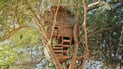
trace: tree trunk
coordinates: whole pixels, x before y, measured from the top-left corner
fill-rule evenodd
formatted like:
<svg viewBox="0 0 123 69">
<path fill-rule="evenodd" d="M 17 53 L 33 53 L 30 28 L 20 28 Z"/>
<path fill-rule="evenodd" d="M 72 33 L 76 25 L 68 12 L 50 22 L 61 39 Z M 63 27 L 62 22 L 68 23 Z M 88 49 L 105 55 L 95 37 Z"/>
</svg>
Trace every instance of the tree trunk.
<svg viewBox="0 0 123 69">
<path fill-rule="evenodd" d="M 121 68 L 119 69 L 123 69 L 123 65 L 119 67 Z"/>
</svg>

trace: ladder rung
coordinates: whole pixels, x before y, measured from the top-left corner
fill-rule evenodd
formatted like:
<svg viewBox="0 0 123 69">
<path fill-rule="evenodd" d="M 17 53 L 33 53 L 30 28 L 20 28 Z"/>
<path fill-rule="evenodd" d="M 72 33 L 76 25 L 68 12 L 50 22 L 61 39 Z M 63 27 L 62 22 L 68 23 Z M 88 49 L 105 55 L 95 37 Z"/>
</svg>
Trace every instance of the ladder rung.
<svg viewBox="0 0 123 69">
<path fill-rule="evenodd" d="M 70 47 L 70 45 L 63 45 L 63 47 Z"/>
<path fill-rule="evenodd" d="M 64 44 L 58 44 L 55 46 L 62 46 Z"/>
<path fill-rule="evenodd" d="M 71 52 L 68 50 L 63 50 L 65 51 L 61 50 L 54 50 L 55 53 L 60 52 L 58 53 L 63 52 Z"/>
<path fill-rule="evenodd" d="M 63 42 L 71 42 L 71 40 L 63 40 Z"/>
<path fill-rule="evenodd" d="M 64 55 L 62 53 L 60 54 L 55 54 L 55 55 L 60 57 Z"/>
<path fill-rule="evenodd" d="M 54 50 L 54 52 L 63 52 L 63 50 Z"/>
<path fill-rule="evenodd" d="M 64 45 L 62 44 L 55 44 L 54 46 L 52 45 L 54 47 L 62 47 Z"/>
<path fill-rule="evenodd" d="M 53 47 L 53 49 L 63 49 L 63 47 Z"/>
</svg>

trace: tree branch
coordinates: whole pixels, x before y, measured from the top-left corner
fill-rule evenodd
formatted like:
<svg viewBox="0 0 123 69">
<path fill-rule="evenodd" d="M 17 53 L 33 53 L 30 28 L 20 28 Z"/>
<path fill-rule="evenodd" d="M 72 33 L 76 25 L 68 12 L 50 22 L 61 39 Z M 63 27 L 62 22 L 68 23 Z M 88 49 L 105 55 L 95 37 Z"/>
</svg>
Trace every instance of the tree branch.
<svg viewBox="0 0 123 69">
<path fill-rule="evenodd" d="M 84 48 L 85 52 L 85 53 L 83 57 L 84 57 L 83 60 L 82 64 L 79 66 L 79 69 L 81 69 L 83 65 L 87 59 L 89 55 L 88 42 L 88 38 L 86 25 L 87 15 L 87 8 L 86 1 L 84 0 L 82 0 L 84 8 L 84 20 L 83 24 L 84 34 L 85 46 L 85 50 Z"/>
<path fill-rule="evenodd" d="M 8 33 L 8 34 L 3 37 L 5 38 L 0 39 L 0 43 L 1 42 L 9 38 L 18 31 L 23 28 L 32 28 L 37 30 L 39 30 L 35 28 L 30 26 L 22 26 L 18 28 L 16 28 Z"/>
<path fill-rule="evenodd" d="M 35 20 L 36 18 L 37 22 L 36 23 L 40 28 L 42 32 L 43 33 L 44 33 L 46 37 L 45 37 L 48 41 L 49 35 L 46 31 L 44 27 L 44 26 L 41 21 L 33 10 L 31 5 L 29 4 L 28 0 L 26 0 L 27 5 L 30 9 L 30 10 L 32 13 L 34 17 Z"/>
<path fill-rule="evenodd" d="M 112 26 L 114 27 L 102 28 L 88 35 L 88 37 L 90 37 L 100 32 L 113 29 L 118 27 L 120 26 Z"/>
<path fill-rule="evenodd" d="M 76 16 L 74 26 L 73 32 L 74 38 L 74 44 L 75 42 L 74 46 L 75 44 L 74 49 L 74 53 L 73 54 L 71 63 L 69 69 L 75 69 L 76 60 L 78 52 L 78 48 L 79 44 L 77 35 L 78 29 L 77 30 L 78 22 L 78 16 Z"/>
<path fill-rule="evenodd" d="M 35 12 L 33 11 L 32 6 L 29 3 L 28 1 L 26 1 L 29 8 L 31 8 L 30 10 L 32 13 L 34 17 L 38 21 L 36 22 L 38 26 L 41 28 L 41 32 L 44 33 L 46 37 L 45 39 L 46 39 L 46 41 L 48 41 L 45 45 L 49 49 L 49 52 L 51 55 L 52 58 L 52 57 L 55 63 L 55 65 L 57 69 L 62 69 L 62 67 L 51 46 L 51 40 L 50 40 L 50 35 L 46 31 L 43 24 L 42 24 L 41 20 L 38 17 Z M 60 0 L 57 1 L 60 2 Z M 56 12 L 57 13 L 57 12 Z M 56 14 L 57 15 L 57 14 Z M 55 16 L 54 16 L 55 17 Z M 45 41 L 45 40 L 44 41 Z"/>
<path fill-rule="evenodd" d="M 114 27 L 102 28 L 94 32 L 89 34 L 88 37 L 88 38 L 97 34 L 100 32 L 101 32 L 113 29 L 120 27 L 118 26 L 112 26 Z M 82 37 L 81 40 L 78 42 L 80 43 L 84 41 L 84 39 Z"/>
<path fill-rule="evenodd" d="M 112 26 L 114 27 L 102 28 L 88 35 L 88 37 L 90 37 L 96 35 L 97 33 L 109 30 L 114 29 L 120 27 L 118 26 Z M 83 57 L 83 55 L 79 57 L 78 60 L 82 59 Z M 80 42 L 84 41 L 83 40 L 83 37 L 82 40 Z"/>
<path fill-rule="evenodd" d="M 86 2 L 87 1 L 83 0 L 84 10 L 84 20 L 83 25 L 84 33 L 85 37 L 84 35 L 85 43 L 85 49 L 87 55 L 89 53 L 88 46 L 88 41 L 87 30 L 86 25 L 87 13 L 87 9 Z"/>
<path fill-rule="evenodd" d="M 11 66 L 15 66 L 26 65 L 31 65 L 38 64 L 44 59 L 46 59 L 44 57 L 42 58 L 37 62 L 31 62 L 33 61 L 25 62 L 13 65 Z"/>
<path fill-rule="evenodd" d="M 119 3 L 123 3 L 123 1 L 119 1 L 115 2 L 110 1 L 110 2 L 105 3 L 101 5 L 88 9 L 87 12 L 91 11 L 100 7 L 105 6 L 105 4 L 114 4 Z"/>
<path fill-rule="evenodd" d="M 89 8 L 90 7 L 101 3 L 105 1 L 98 1 L 93 3 L 92 3 L 87 6 Z"/>
</svg>

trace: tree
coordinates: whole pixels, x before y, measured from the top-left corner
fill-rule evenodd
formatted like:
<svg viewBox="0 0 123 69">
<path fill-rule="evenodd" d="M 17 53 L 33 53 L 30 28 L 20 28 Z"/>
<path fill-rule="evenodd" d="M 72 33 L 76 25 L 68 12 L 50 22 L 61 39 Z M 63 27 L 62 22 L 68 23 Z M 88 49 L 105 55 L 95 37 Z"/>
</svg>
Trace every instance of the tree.
<svg viewBox="0 0 123 69">
<path fill-rule="evenodd" d="M 122 51 L 123 47 L 122 38 L 122 31 L 123 33 L 122 26 L 123 17 L 122 13 L 123 9 L 123 5 L 121 0 L 111 1 L 101 1 L 95 0 L 91 1 L 87 0 L 88 1 L 82 0 L 75 1 L 73 0 L 61 0 L 63 1 L 58 0 L 54 1 L 46 0 L 30 0 L 32 1 L 26 0 L 1 0 L 0 3 L 0 43 L 0 65 L 6 66 L 12 68 L 14 68 L 10 66 L 18 66 L 23 68 L 30 69 L 30 67 L 34 67 L 42 62 L 41 64 L 43 68 L 43 62 L 41 61 L 45 61 L 44 66 L 46 66 L 49 62 L 44 60 L 44 58 L 43 49 L 46 44 L 49 49 L 50 53 L 53 58 L 55 62 L 55 64 L 58 69 L 62 69 L 62 68 L 56 57 L 53 52 L 53 51 L 48 45 L 49 42 L 51 42 L 50 36 L 47 32 L 47 26 L 45 23 L 44 14 L 43 16 L 44 11 L 48 9 L 49 6 L 55 5 L 59 6 L 61 5 L 66 6 L 66 8 L 75 14 L 74 32 L 75 44 L 73 57 L 72 57 L 70 66 L 69 68 L 71 69 L 75 67 L 75 63 L 77 65 L 79 69 L 81 69 L 86 62 L 87 64 L 87 60 L 99 61 L 108 66 L 115 68 L 116 67 L 121 63 L 122 58 Z M 79 35 L 80 41 L 78 41 L 78 39 L 75 34 L 78 30 L 76 29 L 79 24 L 80 32 L 80 37 Z M 56 18 L 54 15 L 54 24 Z M 77 59 L 79 59 L 78 63 L 76 63 Z M 28 66 L 23 66 L 23 65 L 27 65 Z M 57 17 L 57 13 L 56 11 L 56 15 Z"/>
</svg>

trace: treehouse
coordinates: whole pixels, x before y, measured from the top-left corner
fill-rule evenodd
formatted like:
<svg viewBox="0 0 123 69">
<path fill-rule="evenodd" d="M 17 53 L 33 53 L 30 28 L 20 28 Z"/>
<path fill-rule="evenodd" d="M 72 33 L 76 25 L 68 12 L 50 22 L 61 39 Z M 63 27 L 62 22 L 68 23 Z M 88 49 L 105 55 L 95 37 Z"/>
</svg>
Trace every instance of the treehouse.
<svg viewBox="0 0 123 69">
<path fill-rule="evenodd" d="M 72 25 L 71 24 L 63 23 L 59 23 L 55 25 L 54 28 L 52 39 L 54 39 L 58 42 L 56 44 L 52 44 L 52 49 L 53 47 L 54 52 L 60 61 L 62 62 L 70 58 L 70 49 L 69 48 L 71 47 L 72 43 L 73 38 L 72 40 L 73 35 L 72 32 L 73 34 Z"/>
<path fill-rule="evenodd" d="M 47 29 L 49 34 L 54 33 L 51 35 L 52 39 L 52 43 L 51 45 L 54 52 L 56 56 L 59 60 L 61 63 L 71 58 L 70 53 L 71 52 L 70 49 L 72 47 L 73 41 L 72 43 L 73 39 L 73 28 L 74 16 L 70 11 L 66 10 L 62 7 L 60 6 L 58 10 L 57 9 L 56 5 L 55 7 L 54 5 L 50 10 L 45 12 L 45 22 L 48 27 Z M 56 11 L 57 11 L 56 22 L 54 24 L 53 22 Z"/>
</svg>

